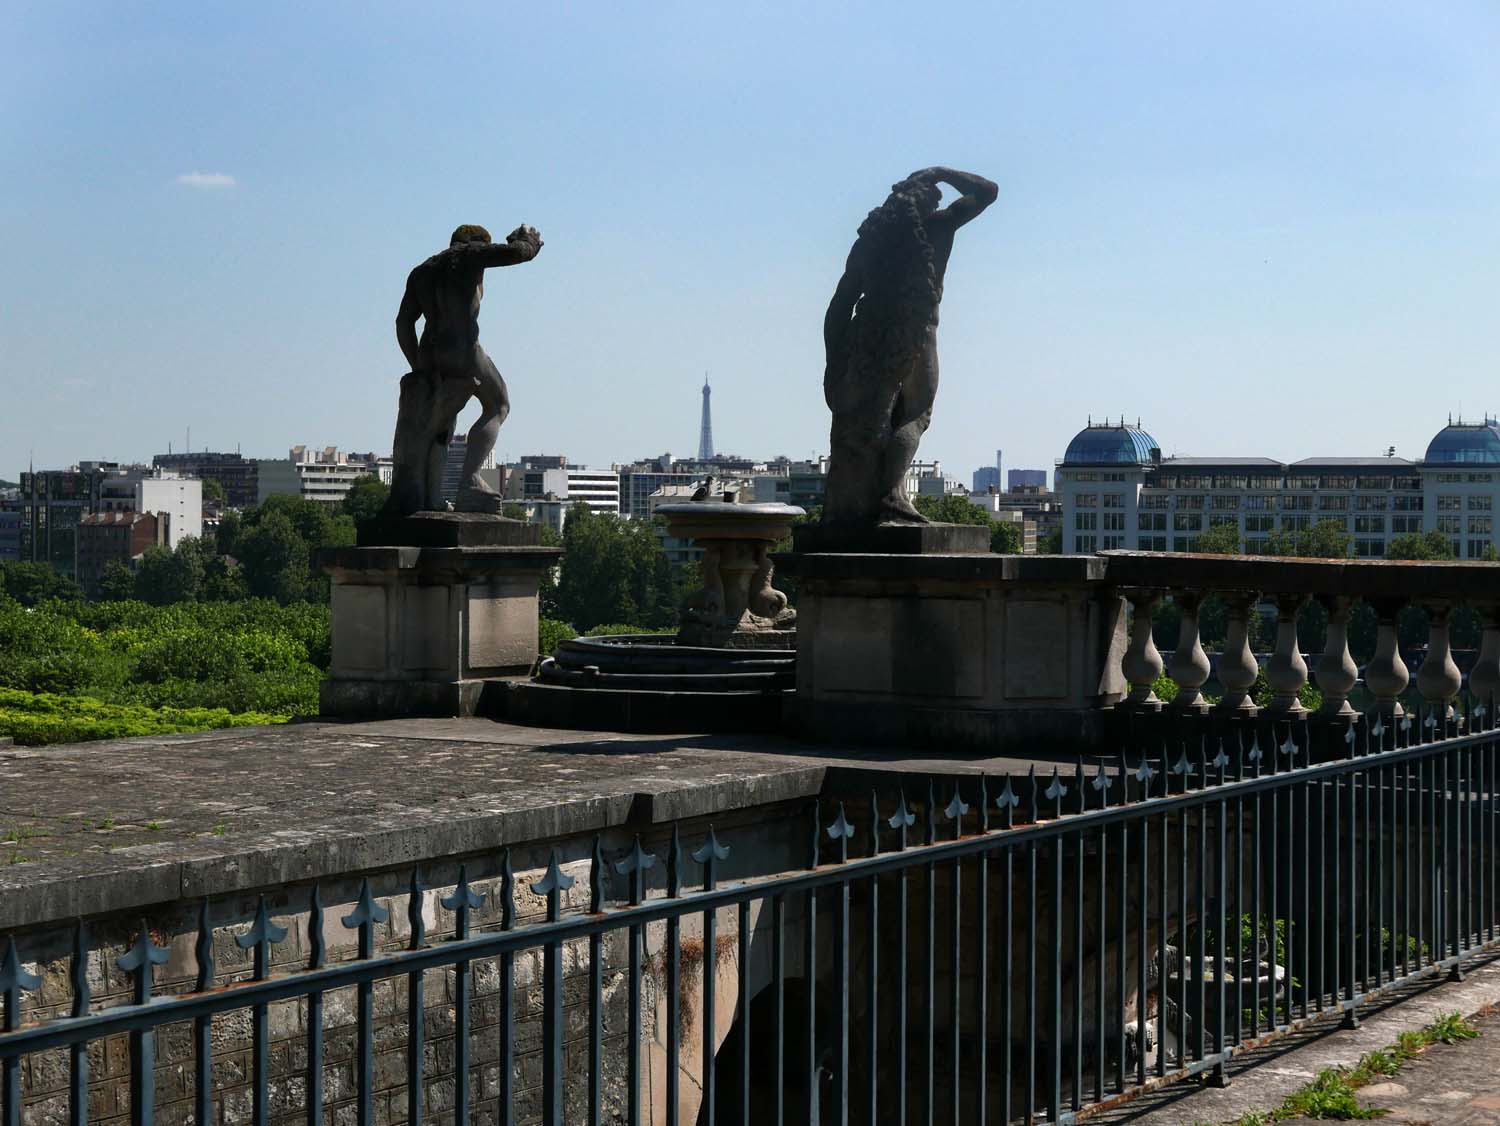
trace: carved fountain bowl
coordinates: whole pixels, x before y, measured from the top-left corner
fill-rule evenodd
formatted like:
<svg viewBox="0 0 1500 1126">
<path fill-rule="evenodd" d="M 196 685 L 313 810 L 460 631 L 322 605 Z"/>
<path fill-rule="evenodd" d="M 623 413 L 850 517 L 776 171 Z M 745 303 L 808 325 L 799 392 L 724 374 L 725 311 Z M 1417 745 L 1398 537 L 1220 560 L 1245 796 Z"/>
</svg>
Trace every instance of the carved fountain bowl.
<svg viewBox="0 0 1500 1126">
<path fill-rule="evenodd" d="M 657 506 L 655 511 L 666 519 L 671 535 L 698 540 L 747 540 L 774 543 L 789 535 L 794 520 L 806 513 L 801 507 L 779 503 L 730 503 L 719 501 L 691 501 Z"/>
</svg>

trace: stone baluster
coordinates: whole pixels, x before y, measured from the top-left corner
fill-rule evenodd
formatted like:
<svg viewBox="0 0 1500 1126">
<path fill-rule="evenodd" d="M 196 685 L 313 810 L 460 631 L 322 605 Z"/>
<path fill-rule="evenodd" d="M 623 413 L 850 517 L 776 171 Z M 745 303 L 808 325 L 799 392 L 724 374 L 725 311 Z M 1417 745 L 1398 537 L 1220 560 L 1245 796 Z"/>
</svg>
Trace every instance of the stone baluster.
<svg viewBox="0 0 1500 1126">
<path fill-rule="evenodd" d="M 1418 690 L 1442 722 L 1453 716 L 1449 702 L 1457 695 L 1462 683 L 1461 675 L 1451 654 L 1449 621 L 1451 606 L 1445 603 L 1428 604 L 1429 626 L 1427 655 L 1418 670 L 1417 681 Z"/>
<path fill-rule="evenodd" d="M 1252 652 L 1249 641 L 1249 623 L 1258 595 L 1251 592 L 1227 592 L 1221 595 L 1226 604 L 1227 627 L 1224 645 L 1218 661 L 1218 678 L 1224 689 L 1224 695 L 1220 706 L 1222 710 L 1253 716 L 1258 710 L 1250 695 L 1259 670 L 1258 663 Z"/>
<path fill-rule="evenodd" d="M 1317 686 L 1324 699 L 1318 714 L 1327 717 L 1346 717 L 1358 714 L 1348 697 L 1358 680 L 1358 668 L 1351 656 L 1348 647 L 1348 627 L 1354 599 L 1347 596 L 1319 596 L 1319 602 L 1327 609 L 1328 619 L 1325 649 L 1317 665 Z"/>
<path fill-rule="evenodd" d="M 1469 690 L 1474 702 L 1475 712 L 1480 721 L 1475 726 L 1485 730 L 1495 725 L 1494 709 L 1500 702 L 1500 604 L 1492 603 L 1478 607 L 1483 623 L 1481 647 L 1469 677 Z"/>
<path fill-rule="evenodd" d="M 1365 684 L 1375 698 L 1375 711 L 1387 719 L 1399 718 L 1405 713 L 1399 701 L 1409 682 L 1409 672 L 1400 654 L 1397 618 L 1405 600 L 1393 599 L 1371 600 L 1378 617 L 1378 629 L 1375 653 L 1366 667 Z"/>
<path fill-rule="evenodd" d="M 1201 687 L 1208 679 L 1211 669 L 1210 663 L 1201 645 L 1198 613 L 1202 596 L 1195 592 L 1182 592 L 1173 596 L 1180 610 L 1180 624 L 1178 640 L 1168 672 L 1179 687 L 1179 692 L 1172 702 L 1175 707 L 1186 710 L 1206 711 L 1208 706 L 1201 693 Z"/>
<path fill-rule="evenodd" d="M 1282 715 L 1300 715 L 1306 710 L 1298 698 L 1299 691 L 1307 682 L 1308 670 L 1299 648 L 1297 636 L 1297 612 L 1307 596 L 1300 594 L 1278 594 L 1275 599 L 1277 608 L 1277 631 L 1275 647 L 1267 667 L 1267 680 L 1273 692 L 1273 698 L 1267 710 L 1272 713 Z"/>
<path fill-rule="evenodd" d="M 1129 595 L 1133 607 L 1130 642 L 1121 664 L 1121 670 L 1131 688 L 1127 702 L 1142 708 L 1157 709 L 1161 703 L 1154 693 L 1154 684 L 1164 670 L 1164 663 L 1152 637 L 1152 611 L 1161 598 L 1161 592 L 1152 590 L 1134 590 Z"/>
</svg>

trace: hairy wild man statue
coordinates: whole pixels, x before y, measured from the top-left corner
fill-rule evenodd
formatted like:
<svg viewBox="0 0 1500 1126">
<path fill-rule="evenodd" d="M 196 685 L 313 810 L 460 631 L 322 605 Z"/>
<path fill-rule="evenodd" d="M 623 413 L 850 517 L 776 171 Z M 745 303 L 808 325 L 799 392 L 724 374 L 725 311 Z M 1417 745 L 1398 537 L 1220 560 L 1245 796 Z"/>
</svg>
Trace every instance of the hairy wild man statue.
<svg viewBox="0 0 1500 1126">
<path fill-rule="evenodd" d="M 502 499 L 478 474 L 495 445 L 499 429 L 510 410 L 505 380 L 478 343 L 478 320 L 485 268 L 526 263 L 535 257 L 543 244 L 536 229 L 522 224 L 497 246 L 483 227 L 466 224 L 454 230 L 449 248 L 418 265 L 409 276 L 396 321 L 397 340 L 411 370 L 402 380 L 393 453 L 394 469 L 387 515 L 404 516 L 421 511 L 444 511 L 447 506 L 443 491 L 443 469 L 458 414 L 471 397 L 478 398 L 483 412 L 468 433 L 466 457 L 455 506 L 460 511 L 499 514 Z M 426 320 L 419 340 L 416 327 L 419 317 Z"/>
<path fill-rule="evenodd" d="M 825 398 L 832 412 L 830 462 L 822 521 L 825 526 L 868 527 L 878 524 L 926 524 L 907 496 L 904 480 L 929 423 L 938 382 L 936 335 L 944 277 L 956 231 L 996 200 L 998 186 L 981 176 L 939 167 L 919 171 L 893 186 L 890 197 L 864 219 L 825 318 Z M 959 198 L 940 211 L 941 183 L 959 191 Z"/>
</svg>

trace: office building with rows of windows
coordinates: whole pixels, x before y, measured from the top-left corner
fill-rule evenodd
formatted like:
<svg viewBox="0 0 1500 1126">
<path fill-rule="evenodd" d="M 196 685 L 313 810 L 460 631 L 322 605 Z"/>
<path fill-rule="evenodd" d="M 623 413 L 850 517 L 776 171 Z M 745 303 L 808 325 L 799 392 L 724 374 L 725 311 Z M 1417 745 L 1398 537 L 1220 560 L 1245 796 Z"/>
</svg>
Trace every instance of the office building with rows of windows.
<svg viewBox="0 0 1500 1126">
<path fill-rule="evenodd" d="M 1338 521 L 1350 536 L 1356 558 L 1379 558 L 1395 536 L 1436 530 L 1450 538 L 1456 558 L 1479 559 L 1496 543 L 1494 522 L 1500 491 L 1500 423 L 1488 418 L 1482 423 L 1451 422 L 1433 438 L 1420 462 L 1391 456 L 1359 458 L 1325 457 L 1286 463 L 1267 458 L 1163 457 L 1158 443 L 1137 425 L 1091 423 L 1071 441 L 1054 474 L 1063 514 L 1063 552 L 1088 554 L 1098 550 L 1193 551 L 1202 532 L 1221 523 L 1235 525 L 1246 553 L 1266 553 L 1276 532 L 1302 533 L 1324 519 Z"/>
</svg>

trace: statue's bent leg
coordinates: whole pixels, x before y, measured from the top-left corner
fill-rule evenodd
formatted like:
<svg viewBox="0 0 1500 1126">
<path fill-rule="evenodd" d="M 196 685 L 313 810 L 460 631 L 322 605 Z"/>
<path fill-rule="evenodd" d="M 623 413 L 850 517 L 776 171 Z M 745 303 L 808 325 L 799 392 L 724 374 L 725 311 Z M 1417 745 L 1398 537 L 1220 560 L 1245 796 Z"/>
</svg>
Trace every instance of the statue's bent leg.
<svg viewBox="0 0 1500 1126">
<path fill-rule="evenodd" d="M 881 468 L 882 482 L 885 492 L 881 502 L 883 518 L 904 521 L 926 522 L 908 498 L 905 485 L 907 474 L 916 455 L 920 441 L 930 423 L 938 382 L 938 368 L 935 334 L 930 328 L 926 343 L 903 384 L 892 414 L 892 433 Z"/>
<path fill-rule="evenodd" d="M 472 511 L 498 511 L 499 493 L 481 478 L 480 471 L 494 450 L 500 428 L 508 415 L 510 407 L 507 387 L 502 377 L 488 357 L 481 352 L 474 374 L 474 394 L 481 403 L 481 414 L 468 432 L 466 456 L 459 488 L 458 509 Z"/>
</svg>

